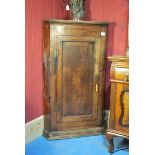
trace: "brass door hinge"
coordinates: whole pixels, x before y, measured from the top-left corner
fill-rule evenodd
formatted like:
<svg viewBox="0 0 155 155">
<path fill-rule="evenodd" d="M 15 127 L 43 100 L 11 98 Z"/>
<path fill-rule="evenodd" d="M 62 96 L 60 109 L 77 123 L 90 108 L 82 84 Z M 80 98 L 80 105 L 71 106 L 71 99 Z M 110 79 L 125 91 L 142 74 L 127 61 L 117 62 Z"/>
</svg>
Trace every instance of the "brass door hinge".
<svg viewBox="0 0 155 155">
<path fill-rule="evenodd" d="M 54 66 L 55 64 L 54 69 L 54 74 L 56 74 L 57 70 L 58 57 L 58 49 L 55 49 L 54 54 Z"/>
<path fill-rule="evenodd" d="M 48 98 L 48 103 L 50 103 L 50 95 Z"/>
<path fill-rule="evenodd" d="M 54 106 L 54 111 L 57 112 L 59 111 L 59 106 L 60 105 L 56 104 Z"/>
</svg>

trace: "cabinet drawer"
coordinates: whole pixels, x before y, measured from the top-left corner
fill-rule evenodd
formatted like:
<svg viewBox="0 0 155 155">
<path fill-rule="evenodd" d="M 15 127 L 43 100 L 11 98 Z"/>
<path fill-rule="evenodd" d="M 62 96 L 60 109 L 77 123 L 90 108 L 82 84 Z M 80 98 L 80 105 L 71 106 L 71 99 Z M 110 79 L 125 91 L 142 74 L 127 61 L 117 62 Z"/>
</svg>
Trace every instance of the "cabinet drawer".
<svg viewBox="0 0 155 155">
<path fill-rule="evenodd" d="M 127 82 L 129 82 L 129 69 L 128 68 L 116 67 L 115 66 L 112 78 L 112 80 L 117 80 Z"/>
</svg>

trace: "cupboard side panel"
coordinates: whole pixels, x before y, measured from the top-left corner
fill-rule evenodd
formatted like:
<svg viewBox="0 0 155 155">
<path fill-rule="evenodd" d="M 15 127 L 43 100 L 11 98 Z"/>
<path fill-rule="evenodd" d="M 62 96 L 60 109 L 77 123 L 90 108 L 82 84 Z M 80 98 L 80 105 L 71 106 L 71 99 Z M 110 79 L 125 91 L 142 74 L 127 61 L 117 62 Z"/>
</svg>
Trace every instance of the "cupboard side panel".
<svg viewBox="0 0 155 155">
<path fill-rule="evenodd" d="M 43 105 L 44 121 L 44 129 L 49 131 L 51 126 L 50 121 L 50 105 L 49 101 L 50 99 L 49 95 L 50 89 L 50 83 L 49 79 L 50 73 L 49 74 L 50 60 L 49 61 L 50 53 L 50 30 L 49 23 L 45 22 L 43 26 Z"/>
</svg>

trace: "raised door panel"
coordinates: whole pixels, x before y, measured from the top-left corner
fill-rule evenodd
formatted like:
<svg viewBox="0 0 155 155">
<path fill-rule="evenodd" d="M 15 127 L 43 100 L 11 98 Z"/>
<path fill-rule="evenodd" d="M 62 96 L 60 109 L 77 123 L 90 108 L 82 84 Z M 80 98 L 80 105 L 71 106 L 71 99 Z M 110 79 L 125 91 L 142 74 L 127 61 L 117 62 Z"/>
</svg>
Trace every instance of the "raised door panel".
<svg viewBox="0 0 155 155">
<path fill-rule="evenodd" d="M 122 83 L 115 83 L 115 91 L 116 89 L 115 94 L 116 92 L 115 97 L 114 114 L 115 119 L 113 120 L 115 120 L 115 124 L 114 129 L 120 132 L 128 134 L 126 133 L 128 133 L 129 125 L 129 88 L 128 84 Z"/>
<path fill-rule="evenodd" d="M 76 127 L 77 128 L 83 126 L 96 126 L 98 123 L 97 119 L 98 119 L 97 113 L 98 99 L 98 81 L 99 69 L 100 47 L 100 40 L 94 37 L 64 36 L 58 36 L 57 39 L 58 54 L 57 71 L 57 86 L 56 90 L 57 98 L 57 104 L 59 108 L 57 112 L 57 130 L 63 130 L 68 127 L 72 128 Z"/>
</svg>

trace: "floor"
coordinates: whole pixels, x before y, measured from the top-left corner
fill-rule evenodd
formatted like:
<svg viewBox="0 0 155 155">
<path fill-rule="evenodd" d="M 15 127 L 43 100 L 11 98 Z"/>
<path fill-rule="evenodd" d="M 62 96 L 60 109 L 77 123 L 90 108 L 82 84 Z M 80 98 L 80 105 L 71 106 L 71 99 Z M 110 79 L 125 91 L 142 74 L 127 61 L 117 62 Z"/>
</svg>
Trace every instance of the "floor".
<svg viewBox="0 0 155 155">
<path fill-rule="evenodd" d="M 25 150 L 26 151 L 25 155 L 110 155 L 107 148 L 109 144 L 108 143 L 104 135 L 100 135 L 96 136 L 93 136 L 76 138 L 59 140 L 52 140 L 48 141 L 47 139 L 42 136 L 31 142 L 26 145 Z M 112 154 L 115 155 L 128 155 L 129 153 L 129 149 L 125 149 L 123 148 L 128 148 L 128 141 L 120 137 L 114 137 L 114 141 L 115 149 L 116 152 Z M 120 149 L 124 149 L 125 150 L 118 151 L 116 151 Z"/>
</svg>

